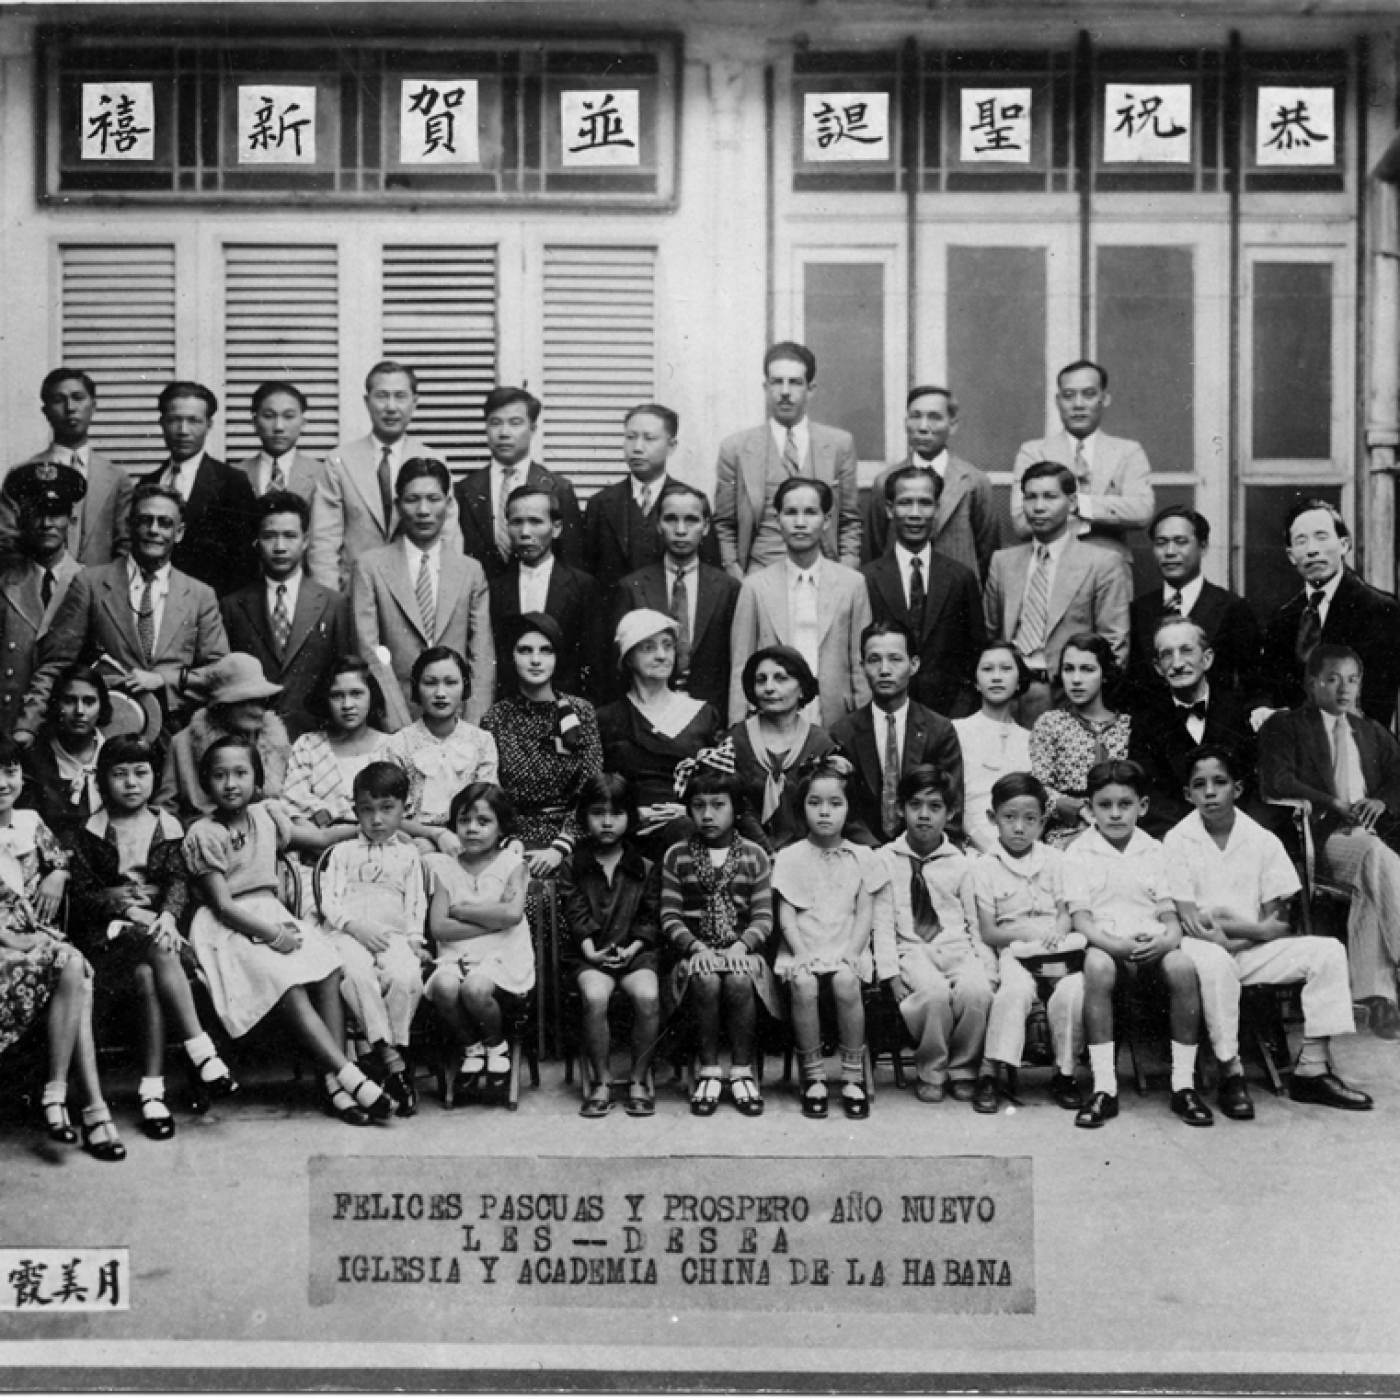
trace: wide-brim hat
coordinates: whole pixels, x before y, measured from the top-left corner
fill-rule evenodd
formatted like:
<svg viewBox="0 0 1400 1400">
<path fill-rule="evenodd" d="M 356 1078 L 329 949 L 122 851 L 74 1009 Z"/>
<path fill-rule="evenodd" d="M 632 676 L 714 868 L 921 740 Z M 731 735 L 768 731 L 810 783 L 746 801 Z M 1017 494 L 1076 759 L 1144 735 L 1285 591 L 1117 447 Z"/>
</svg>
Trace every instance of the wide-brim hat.
<svg viewBox="0 0 1400 1400">
<path fill-rule="evenodd" d="M 200 681 L 206 705 L 229 705 L 251 700 L 265 700 L 282 693 L 283 687 L 267 680 L 257 659 L 248 653 L 232 652 L 206 669 Z"/>
<path fill-rule="evenodd" d="M 111 688 L 109 695 L 113 718 L 101 728 L 104 738 L 109 740 L 119 736 L 136 738 L 148 743 L 155 743 L 162 731 L 164 719 L 160 704 L 155 694 L 150 692 L 129 693 Z"/>
</svg>

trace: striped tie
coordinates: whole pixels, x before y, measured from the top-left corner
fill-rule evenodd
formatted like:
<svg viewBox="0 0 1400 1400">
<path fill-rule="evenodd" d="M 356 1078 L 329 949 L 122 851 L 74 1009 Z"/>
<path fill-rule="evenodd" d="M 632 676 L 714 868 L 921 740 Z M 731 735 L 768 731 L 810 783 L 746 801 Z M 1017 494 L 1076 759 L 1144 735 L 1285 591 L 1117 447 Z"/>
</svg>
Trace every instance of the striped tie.
<svg viewBox="0 0 1400 1400">
<path fill-rule="evenodd" d="M 1083 440 L 1076 440 L 1075 450 L 1074 472 L 1080 487 L 1085 489 L 1090 483 L 1090 469 L 1084 449 Z"/>
<path fill-rule="evenodd" d="M 153 587 L 155 577 L 154 573 L 143 573 L 143 585 L 136 622 L 138 640 L 147 664 L 153 660 L 156 646 L 156 633 L 155 629 Z"/>
<path fill-rule="evenodd" d="M 782 464 L 786 475 L 790 477 L 800 475 L 802 471 L 802 463 L 793 429 L 788 427 L 786 435 L 782 458 Z"/>
<path fill-rule="evenodd" d="M 415 593 L 421 616 L 424 634 L 430 642 L 434 640 L 436 613 L 428 553 L 423 553 L 420 557 L 420 564 L 415 585 Z"/>
<path fill-rule="evenodd" d="M 1037 545 L 1035 562 L 1030 579 L 1016 633 L 1015 646 L 1025 656 L 1030 656 L 1041 650 L 1044 645 L 1048 620 L 1049 590 L 1049 548 L 1044 545 Z"/>
<path fill-rule="evenodd" d="M 276 600 L 271 621 L 274 640 L 279 656 L 285 653 L 291 630 L 291 619 L 286 600 L 287 587 L 285 583 L 279 583 L 276 588 Z"/>
</svg>

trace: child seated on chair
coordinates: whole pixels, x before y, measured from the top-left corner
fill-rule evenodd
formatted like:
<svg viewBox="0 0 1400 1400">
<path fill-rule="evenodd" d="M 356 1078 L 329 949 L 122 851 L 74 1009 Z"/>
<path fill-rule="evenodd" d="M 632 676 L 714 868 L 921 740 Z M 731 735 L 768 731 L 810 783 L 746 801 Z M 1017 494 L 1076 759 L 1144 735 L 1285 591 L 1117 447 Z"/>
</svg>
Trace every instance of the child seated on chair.
<svg viewBox="0 0 1400 1400">
<path fill-rule="evenodd" d="M 1289 921 L 1289 905 L 1302 887 L 1281 841 L 1236 806 L 1243 790 L 1236 756 L 1226 748 L 1205 746 L 1191 755 L 1186 796 L 1195 809 L 1163 838 L 1173 894 L 1186 938 L 1182 945 L 1189 954 L 1216 947 L 1228 955 L 1223 976 L 1215 959 L 1196 961 L 1206 1019 L 1222 1069 L 1220 1107 L 1230 1117 L 1253 1117 L 1238 1055 L 1240 987 L 1302 982 L 1303 1042 L 1289 1084 L 1293 1100 L 1352 1110 L 1370 1110 L 1371 1097 L 1348 1086 L 1330 1067 L 1330 1037 L 1354 1031 L 1346 949 L 1334 938 L 1294 934 Z"/>
<path fill-rule="evenodd" d="M 900 777 L 896 795 L 905 832 L 881 850 L 889 873 L 895 972 L 890 984 L 902 1018 L 914 1040 L 918 1100 L 928 1103 L 942 1102 L 948 1092 L 959 1101 L 971 1100 L 996 979 L 995 958 L 979 936 L 968 858 L 945 836 L 956 789 L 954 776 L 932 765 L 919 765 Z"/>
<path fill-rule="evenodd" d="M 413 1018 L 423 995 L 422 961 L 426 960 L 424 867 L 414 840 L 402 831 L 410 778 L 397 764 L 381 760 L 368 763 L 352 780 L 352 801 L 359 835 L 328 848 L 319 872 L 320 915 L 344 967 L 340 990 L 381 1068 L 384 1088 L 401 1118 L 414 1115 L 417 1095 L 407 1061 Z"/>
<path fill-rule="evenodd" d="M 1170 1009 L 1172 1111 L 1190 1126 L 1210 1126 L 1214 1118 L 1194 1086 L 1196 1054 L 1201 1025 L 1200 991 L 1192 960 L 1181 949 L 1182 930 L 1172 900 L 1163 846 L 1137 827 L 1147 804 L 1145 772 L 1133 761 L 1111 759 L 1092 765 L 1085 781 L 1092 826 L 1065 852 L 1064 889 L 1073 929 L 1088 940 L 1084 966 L 1084 1022 L 1093 1080 L 1091 1099 L 1076 1114 L 1075 1126 L 1096 1129 L 1118 1114 L 1113 997 L 1118 977 L 1165 989 Z"/>
<path fill-rule="evenodd" d="M 867 1119 L 871 1108 L 865 1083 L 866 1031 L 862 989 L 875 978 L 872 945 L 876 927 L 877 897 L 889 881 L 886 865 L 878 853 L 850 842 L 843 834 L 849 811 L 846 788 L 854 768 L 844 756 L 835 753 L 810 761 L 802 772 L 795 796 L 807 828 L 807 837 L 779 851 L 774 866 L 773 881 L 781 943 L 774 970 L 789 988 L 794 1040 L 802 1079 L 801 1106 L 805 1116 L 825 1119 L 829 1107 L 820 1021 L 820 994 L 828 986 L 835 1004 L 842 1080 L 841 1103 L 848 1119 Z M 879 901 L 883 944 L 890 942 L 888 901 Z"/>
<path fill-rule="evenodd" d="M 973 1100 L 975 1111 L 996 1112 L 1003 1077 L 1020 1067 L 1025 1047 L 1027 1015 L 1043 993 L 1056 1069 L 1049 1088 L 1053 1101 L 1063 1108 L 1077 1111 L 1082 1105 L 1074 1069 L 1083 1046 L 1082 1016 L 1084 983 L 1081 969 L 1086 938 L 1072 931 L 1063 888 L 1063 853 L 1041 841 L 1050 805 L 1047 788 L 1028 771 L 1005 774 L 992 786 L 987 820 L 996 834 L 996 844 L 972 864 L 972 883 L 982 940 L 998 952 L 1000 981 L 988 1017 L 985 1050 Z"/>
<path fill-rule="evenodd" d="M 628 839 L 636 824 L 636 802 L 629 782 L 617 773 L 594 774 L 584 780 L 576 805 L 576 820 L 583 837 L 559 869 L 558 896 L 569 934 L 563 975 L 577 982 L 583 1002 L 583 1038 L 588 1071 L 588 1091 L 579 1112 L 585 1117 L 604 1117 L 611 1108 L 608 1007 L 619 986 L 632 1004 L 631 1065 L 625 1109 L 630 1116 L 649 1116 L 655 1112 L 650 1068 L 660 1024 L 656 948 L 659 931 L 660 870 L 637 852 Z"/>
<path fill-rule="evenodd" d="M 689 838 L 671 845 L 662 859 L 661 932 L 670 948 L 678 955 L 668 980 L 669 1004 L 678 1008 L 688 997 L 698 1037 L 699 1070 L 690 1103 L 692 1114 L 709 1117 L 717 1110 L 723 1089 L 720 1049 L 721 1030 L 727 1033 L 731 1063 L 729 1085 L 734 1106 L 746 1116 L 759 1116 L 764 1108 L 753 1066 L 759 1001 L 774 1016 L 778 1015 L 773 975 L 764 954 L 773 926 L 770 861 L 762 846 L 738 835 L 734 824 L 743 811 L 742 784 L 736 773 L 732 740 L 678 763 L 675 781 L 695 830 Z"/>
<path fill-rule="evenodd" d="M 430 858 L 432 891 L 428 929 L 437 946 L 436 965 L 425 990 L 432 1005 L 465 1047 L 453 1085 L 453 1099 L 483 1088 L 495 1094 L 505 1090 L 511 1074 L 511 1057 L 499 992 L 525 998 L 535 985 L 534 951 L 525 910 L 527 871 L 520 849 L 502 845 L 514 830 L 515 812 L 509 796 L 494 782 L 471 782 L 450 803 L 448 827 L 460 844 L 459 856 Z"/>
</svg>

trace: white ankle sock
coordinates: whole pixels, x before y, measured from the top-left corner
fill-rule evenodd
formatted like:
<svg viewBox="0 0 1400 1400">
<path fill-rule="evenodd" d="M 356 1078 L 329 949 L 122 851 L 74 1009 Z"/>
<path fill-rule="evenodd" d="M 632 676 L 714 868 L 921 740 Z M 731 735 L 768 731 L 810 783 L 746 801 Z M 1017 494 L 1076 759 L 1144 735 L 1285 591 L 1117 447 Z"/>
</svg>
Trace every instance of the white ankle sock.
<svg viewBox="0 0 1400 1400">
<path fill-rule="evenodd" d="M 1115 1059 L 1115 1047 L 1112 1041 L 1098 1044 L 1090 1044 L 1088 1048 L 1092 1077 L 1093 1091 L 1105 1093 L 1116 1097 L 1118 1090 Z"/>
<path fill-rule="evenodd" d="M 1197 1047 L 1173 1041 L 1171 1045 L 1171 1087 L 1173 1092 L 1194 1088 L 1194 1078 Z"/>
</svg>

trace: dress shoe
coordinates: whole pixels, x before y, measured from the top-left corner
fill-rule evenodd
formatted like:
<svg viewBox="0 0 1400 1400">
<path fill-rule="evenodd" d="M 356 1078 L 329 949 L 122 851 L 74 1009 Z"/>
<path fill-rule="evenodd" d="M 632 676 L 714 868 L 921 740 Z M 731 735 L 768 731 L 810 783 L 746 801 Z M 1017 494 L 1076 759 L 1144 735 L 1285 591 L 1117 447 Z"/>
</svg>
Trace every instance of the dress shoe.
<svg viewBox="0 0 1400 1400">
<path fill-rule="evenodd" d="M 117 1134 L 110 1115 L 91 1121 L 85 1120 L 82 1127 L 82 1141 L 84 1149 L 97 1160 L 114 1162 L 124 1160 L 127 1153 Z"/>
<path fill-rule="evenodd" d="M 1218 1105 L 1222 1113 L 1228 1118 L 1239 1121 L 1252 1120 L 1255 1116 L 1255 1109 L 1243 1075 L 1237 1074 L 1225 1077 L 1219 1086 Z"/>
<path fill-rule="evenodd" d="M 78 1134 L 70 1121 L 66 1104 L 60 1103 L 47 1103 L 42 1106 L 47 1136 L 51 1141 L 66 1145 L 75 1145 L 78 1141 Z"/>
<path fill-rule="evenodd" d="M 1190 1126 L 1209 1126 L 1213 1124 L 1213 1114 L 1200 1095 L 1193 1087 L 1172 1092 L 1170 1103 L 1171 1111 Z"/>
<path fill-rule="evenodd" d="M 860 1120 L 867 1119 L 870 1114 L 870 1101 L 863 1087 L 858 1084 L 849 1082 L 842 1085 L 841 1098 L 844 1114 L 849 1119 Z"/>
<path fill-rule="evenodd" d="M 1083 1097 L 1075 1080 L 1072 1076 L 1056 1073 L 1052 1078 L 1050 1085 L 1050 1094 L 1055 1104 L 1063 1109 L 1077 1111 L 1083 1106 Z"/>
<path fill-rule="evenodd" d="M 1118 1116 L 1119 1104 L 1117 1095 L 1111 1095 L 1100 1091 L 1093 1093 L 1088 1103 L 1077 1112 L 1074 1122 L 1077 1127 L 1093 1129 Z"/>
<path fill-rule="evenodd" d="M 406 1070 L 392 1073 L 387 1076 L 382 1087 L 385 1092 L 393 1103 L 395 1114 L 400 1117 L 410 1117 L 416 1113 L 417 1101 L 417 1092 L 411 1076 Z"/>
<path fill-rule="evenodd" d="M 996 1114 L 999 1106 L 999 1095 L 996 1076 L 983 1074 L 977 1078 L 971 1100 L 974 1111 L 985 1114 Z"/>
<path fill-rule="evenodd" d="M 1379 1038 L 1392 1041 L 1400 1040 L 1400 1009 L 1394 1003 L 1378 998 L 1371 1000 L 1370 1025 L 1372 1033 Z"/>
<path fill-rule="evenodd" d="M 973 1099 L 975 1091 L 974 1081 L 970 1079 L 957 1079 L 950 1082 L 948 1088 L 948 1092 L 954 1100 L 967 1103 Z"/>
<path fill-rule="evenodd" d="M 1356 1111 L 1365 1111 L 1372 1108 L 1373 1100 L 1369 1095 L 1351 1088 L 1337 1076 L 1330 1072 L 1315 1076 L 1301 1076 L 1295 1071 L 1290 1078 L 1289 1095 L 1293 1101 Z"/>
<path fill-rule="evenodd" d="M 929 1103 L 940 1103 L 944 1101 L 946 1094 L 944 1085 L 940 1083 L 932 1083 L 920 1081 L 916 1089 L 916 1097 L 920 1102 Z"/>
</svg>

